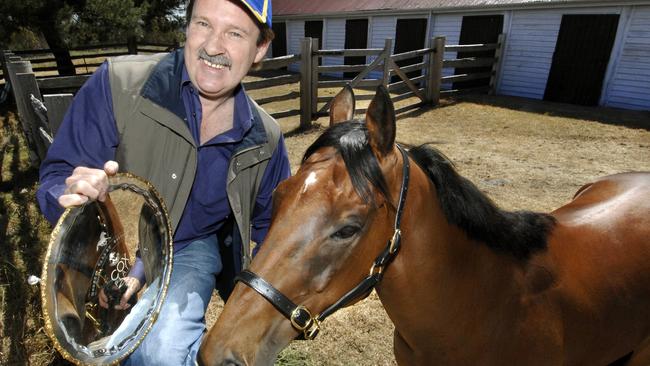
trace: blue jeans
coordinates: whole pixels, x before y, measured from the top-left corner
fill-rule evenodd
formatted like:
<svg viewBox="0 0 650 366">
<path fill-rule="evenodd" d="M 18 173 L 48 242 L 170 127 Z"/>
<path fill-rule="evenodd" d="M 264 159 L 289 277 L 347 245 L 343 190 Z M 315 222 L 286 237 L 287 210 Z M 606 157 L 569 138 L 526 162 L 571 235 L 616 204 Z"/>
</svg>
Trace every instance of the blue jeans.
<svg viewBox="0 0 650 366">
<path fill-rule="evenodd" d="M 166 297 L 157 320 L 139 347 L 124 361 L 123 365 L 133 366 L 140 365 L 168 365 L 172 366 L 189 365 L 194 365 L 202 338 L 206 330 L 205 323 L 205 313 L 215 286 L 215 277 L 222 271 L 222 266 L 217 239 L 213 236 L 196 241 L 174 253 L 172 276 Z"/>
</svg>

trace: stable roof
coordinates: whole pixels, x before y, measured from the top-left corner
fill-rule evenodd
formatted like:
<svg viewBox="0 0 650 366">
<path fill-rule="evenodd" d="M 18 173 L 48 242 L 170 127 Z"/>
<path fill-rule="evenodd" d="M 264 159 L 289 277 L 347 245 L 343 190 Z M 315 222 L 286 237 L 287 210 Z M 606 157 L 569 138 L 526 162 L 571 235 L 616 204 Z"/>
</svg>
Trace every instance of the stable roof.
<svg viewBox="0 0 650 366">
<path fill-rule="evenodd" d="M 539 8 L 558 6 L 573 6 L 624 5 L 638 3 L 647 3 L 647 1 L 618 1 L 588 0 L 329 0 L 321 1 L 289 0 L 273 0 L 273 16 L 328 15 L 355 12 L 377 12 L 431 10 L 438 11 L 449 11 L 471 9 L 479 10 L 528 7 Z"/>
</svg>

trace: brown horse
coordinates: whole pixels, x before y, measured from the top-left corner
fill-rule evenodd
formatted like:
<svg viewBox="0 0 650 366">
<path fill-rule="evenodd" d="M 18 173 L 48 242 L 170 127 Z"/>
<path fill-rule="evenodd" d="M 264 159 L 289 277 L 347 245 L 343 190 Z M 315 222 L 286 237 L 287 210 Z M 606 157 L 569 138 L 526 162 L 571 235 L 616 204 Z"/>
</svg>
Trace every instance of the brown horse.
<svg viewBox="0 0 650 366">
<path fill-rule="evenodd" d="M 332 125 L 305 153 L 300 170 L 276 189 L 271 227 L 264 244 L 249 269 L 240 279 L 215 326 L 210 330 L 201 348 L 199 360 L 204 365 L 271 365 L 279 351 L 299 335 L 312 337 L 320 322 L 335 309 L 364 297 L 376 283 L 376 290 L 394 326 L 394 354 L 399 365 L 606 365 L 614 363 L 631 366 L 650 366 L 650 173 L 620 174 L 602 178 L 581 188 L 570 203 L 548 214 L 524 211 L 510 212 L 499 209 L 468 180 L 458 175 L 449 160 L 429 147 L 411 148 L 407 157 L 395 143 L 395 114 L 388 94 L 380 88 L 369 107 L 364 123 L 351 121 L 354 102 L 350 89 L 337 96 L 331 117 L 333 122 L 346 121 Z"/>
</svg>

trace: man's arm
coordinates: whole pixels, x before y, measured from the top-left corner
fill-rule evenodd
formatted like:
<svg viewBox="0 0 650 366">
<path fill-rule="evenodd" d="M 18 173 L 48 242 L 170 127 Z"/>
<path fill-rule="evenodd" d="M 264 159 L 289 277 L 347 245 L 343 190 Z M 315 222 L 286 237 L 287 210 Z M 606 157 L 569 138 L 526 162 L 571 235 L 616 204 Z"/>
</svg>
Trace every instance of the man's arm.
<svg viewBox="0 0 650 366">
<path fill-rule="evenodd" d="M 57 222 L 65 207 L 79 205 L 90 199 L 103 199 L 108 184 L 106 176 L 117 173 L 118 165 L 113 161 L 119 141 L 117 129 L 113 113 L 113 106 L 108 71 L 108 64 L 104 62 L 77 93 L 40 168 L 40 183 L 37 193 L 37 197 L 41 210 L 46 218 L 53 224 Z M 138 291 L 144 281 L 144 267 L 140 258 L 136 257 L 135 262 L 126 280 L 129 288 L 121 300 L 119 308 L 127 308 L 126 302 L 131 295 Z M 106 302 L 99 301 L 102 306 L 107 307 Z"/>
<path fill-rule="evenodd" d="M 46 218 L 54 225 L 63 211 L 59 198 L 65 194 L 75 193 L 86 194 L 92 198 L 101 197 L 101 192 L 93 193 L 93 187 L 86 186 L 86 179 L 81 178 L 89 174 L 93 177 L 96 172 L 82 170 L 88 168 L 102 170 L 106 162 L 114 159 L 115 149 L 118 144 L 118 136 L 113 114 L 112 99 L 109 82 L 107 63 L 103 63 L 77 93 L 73 102 L 68 110 L 52 144 L 49 149 L 47 155 L 40 168 L 40 185 L 37 192 L 37 197 L 41 210 Z M 81 201 L 75 201 L 81 204 L 84 198 L 76 197 Z M 63 198 L 75 198 L 69 196 Z"/>
<path fill-rule="evenodd" d="M 289 177 L 291 173 L 288 156 L 283 136 L 280 136 L 279 142 L 273 155 L 266 168 L 262 182 L 256 200 L 255 208 L 252 217 L 252 240 L 258 244 L 255 248 L 253 254 L 257 253 L 269 229 L 272 207 L 272 194 L 274 190 L 280 182 Z"/>
</svg>

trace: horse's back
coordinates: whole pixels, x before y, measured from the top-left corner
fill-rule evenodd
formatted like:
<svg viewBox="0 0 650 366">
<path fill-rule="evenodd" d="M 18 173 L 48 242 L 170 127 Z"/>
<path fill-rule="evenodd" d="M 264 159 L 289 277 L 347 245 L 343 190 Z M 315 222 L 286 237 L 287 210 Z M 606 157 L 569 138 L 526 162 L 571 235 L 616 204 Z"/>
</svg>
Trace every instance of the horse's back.
<svg viewBox="0 0 650 366">
<path fill-rule="evenodd" d="M 534 262 L 546 264 L 555 276 L 554 284 L 547 294 L 553 299 L 561 314 L 567 359 L 598 361 L 627 354 L 644 341 L 650 339 L 650 318 L 646 312 L 650 307 L 650 172 L 618 174 L 602 178 L 582 187 L 571 202 L 551 213 L 557 220 L 557 225 L 550 235 L 548 251 Z"/>
<path fill-rule="evenodd" d="M 557 224 L 549 239 L 549 250 L 556 253 L 555 258 L 562 258 L 571 263 L 583 262 L 589 266 L 600 265 L 599 271 L 624 265 L 626 261 L 644 261 L 643 269 L 647 269 L 650 278 L 650 172 L 641 172 L 637 173 L 624 173 L 604 177 L 584 186 L 577 192 L 572 201 L 551 213 L 557 219 Z M 628 269 L 632 269 L 631 263 L 626 263 Z"/>
<path fill-rule="evenodd" d="M 572 201 L 551 213 L 562 224 L 576 227 L 585 226 L 604 225 L 615 230 L 614 225 L 621 225 L 628 228 L 631 226 L 635 227 L 641 224 L 650 222 L 650 172 L 636 172 L 632 173 L 622 173 L 601 178 L 580 188 L 574 197 Z M 648 229 L 647 225 L 641 229 Z"/>
</svg>

